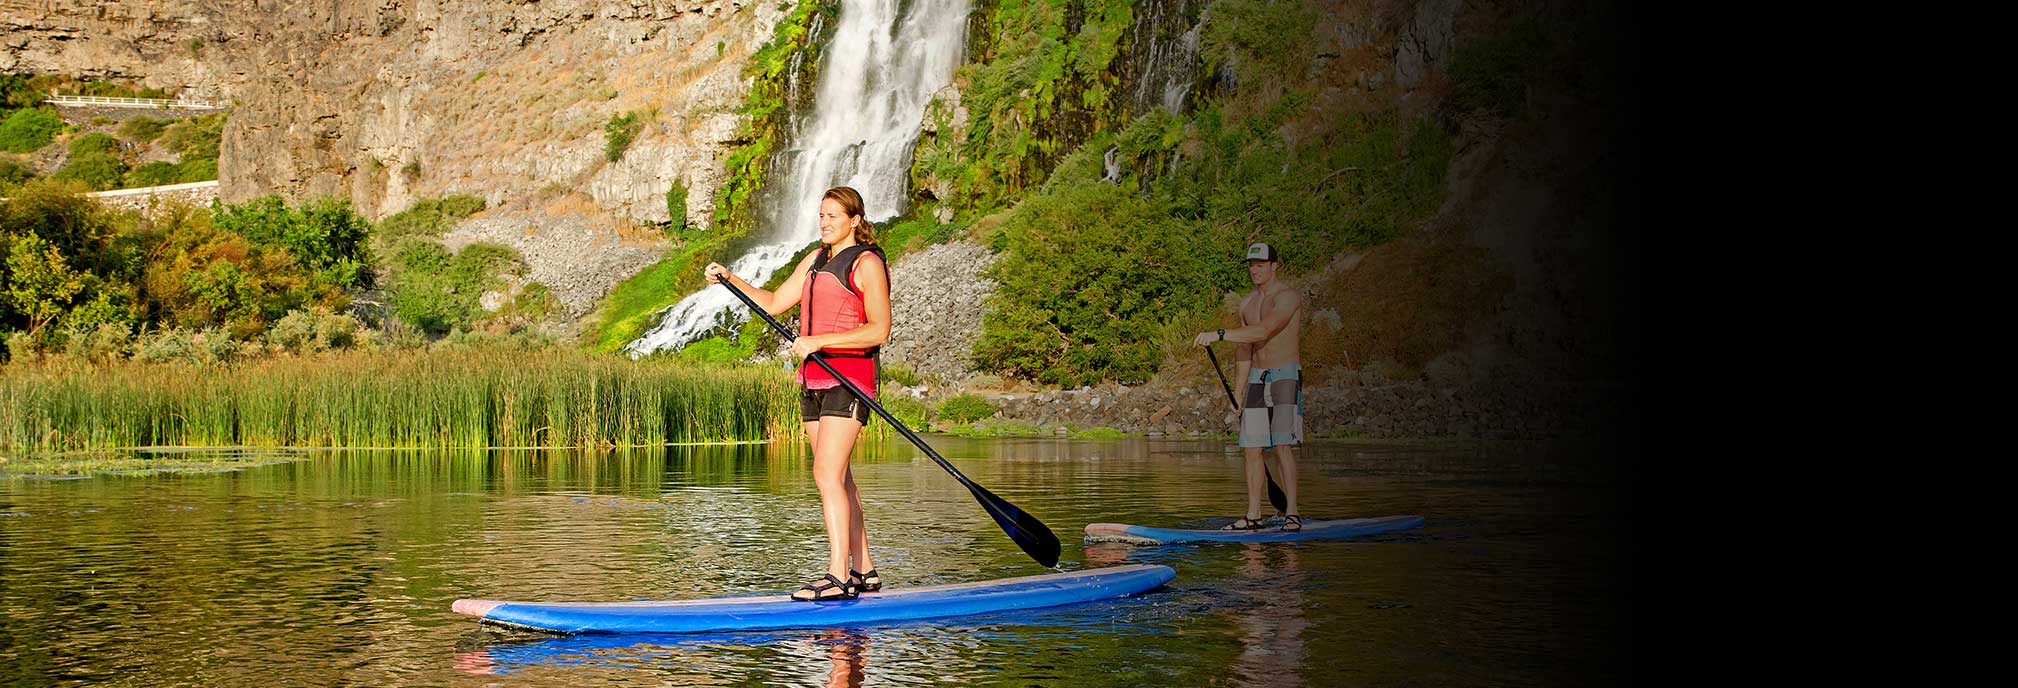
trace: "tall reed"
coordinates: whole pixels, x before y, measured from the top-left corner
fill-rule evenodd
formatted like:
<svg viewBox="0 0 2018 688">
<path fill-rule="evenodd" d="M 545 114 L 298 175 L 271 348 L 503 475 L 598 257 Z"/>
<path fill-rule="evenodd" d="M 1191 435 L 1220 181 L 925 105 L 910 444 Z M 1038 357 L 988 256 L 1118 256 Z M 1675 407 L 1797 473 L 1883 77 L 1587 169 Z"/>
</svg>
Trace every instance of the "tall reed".
<svg viewBox="0 0 2018 688">
<path fill-rule="evenodd" d="M 599 447 L 790 438 L 798 433 L 796 387 L 789 376 L 769 366 L 701 366 L 663 360 L 638 361 L 560 349 L 530 352 L 478 350 L 440 352 L 362 352 L 323 357 L 268 359 L 227 367 L 132 363 L 97 365 L 69 361 L 0 367 L 0 447 L 29 451 L 148 446 L 518 447 Z"/>
</svg>

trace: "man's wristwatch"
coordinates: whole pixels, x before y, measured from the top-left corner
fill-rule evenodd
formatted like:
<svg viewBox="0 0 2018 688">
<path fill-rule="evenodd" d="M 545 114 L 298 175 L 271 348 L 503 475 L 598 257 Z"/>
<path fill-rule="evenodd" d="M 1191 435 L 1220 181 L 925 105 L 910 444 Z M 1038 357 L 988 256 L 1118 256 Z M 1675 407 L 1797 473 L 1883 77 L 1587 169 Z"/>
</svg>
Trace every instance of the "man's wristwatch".
<svg viewBox="0 0 2018 688">
<path fill-rule="evenodd" d="M 1225 334 L 1226 332 L 1224 328 L 1217 330 L 1218 340 L 1222 342 L 1225 341 Z"/>
</svg>

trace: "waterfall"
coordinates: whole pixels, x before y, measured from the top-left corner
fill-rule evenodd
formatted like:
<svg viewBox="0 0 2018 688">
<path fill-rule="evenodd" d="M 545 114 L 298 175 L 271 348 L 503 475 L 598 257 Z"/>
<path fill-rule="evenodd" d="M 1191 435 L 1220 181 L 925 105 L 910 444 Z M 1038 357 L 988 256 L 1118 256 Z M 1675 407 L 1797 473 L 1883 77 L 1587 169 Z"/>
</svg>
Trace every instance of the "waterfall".
<svg viewBox="0 0 2018 688">
<path fill-rule="evenodd" d="M 1204 0 L 1150 0 L 1136 5 L 1136 21 L 1130 29 L 1130 48 L 1125 69 L 1135 82 L 1131 102 L 1137 115 L 1159 107 L 1174 113 L 1183 113 L 1186 99 L 1196 82 L 1199 65 L 1199 33 L 1203 25 Z"/>
<path fill-rule="evenodd" d="M 793 118 L 785 139 L 789 146 L 770 159 L 771 182 L 759 208 L 764 243 L 726 265 L 734 274 L 753 284 L 763 284 L 788 265 L 794 253 L 818 239 L 817 212 L 823 190 L 844 184 L 861 191 L 870 221 L 884 221 L 905 210 L 912 153 L 930 96 L 948 84 L 963 55 L 969 0 L 843 0 L 834 34 L 824 50 L 811 114 Z M 678 349 L 722 326 L 747 319 L 735 298 L 719 287 L 708 287 L 659 312 L 657 325 L 624 348 L 633 358 L 663 349 Z"/>
</svg>

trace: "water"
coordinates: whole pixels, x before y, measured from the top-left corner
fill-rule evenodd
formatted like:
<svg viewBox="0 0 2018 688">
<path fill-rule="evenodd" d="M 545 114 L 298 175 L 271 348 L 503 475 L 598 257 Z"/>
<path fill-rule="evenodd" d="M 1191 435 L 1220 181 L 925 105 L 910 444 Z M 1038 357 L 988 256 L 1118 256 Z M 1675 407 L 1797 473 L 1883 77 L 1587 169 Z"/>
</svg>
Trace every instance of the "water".
<svg viewBox="0 0 2018 688">
<path fill-rule="evenodd" d="M 1156 0 L 1136 5 L 1137 20 L 1129 30 L 1130 44 L 1125 67 L 1134 83 L 1131 101 L 1133 112 L 1139 115 L 1159 107 L 1174 113 L 1184 113 L 1187 98 L 1197 81 L 1203 3 L 1196 0 Z"/>
<path fill-rule="evenodd" d="M 905 210 L 912 153 L 930 96 L 948 84 L 963 54 L 967 0 L 844 0 L 833 38 L 825 47 L 812 114 L 793 118 L 793 130 L 785 137 L 791 146 L 770 160 L 773 180 L 761 205 L 769 241 L 729 264 L 731 271 L 753 284 L 762 284 L 787 265 L 794 253 L 818 239 L 817 212 L 825 189 L 847 185 L 862 193 L 868 219 L 881 222 Z M 657 325 L 624 348 L 633 358 L 666 348 L 677 349 L 722 325 L 748 316 L 728 315 L 737 301 L 723 289 L 704 289 L 661 311 Z"/>
<path fill-rule="evenodd" d="M 1143 597 L 1069 608 L 853 628 L 708 635 L 557 638 L 489 630 L 449 610 L 457 597 L 571 601 L 681 598 L 785 590 L 813 578 L 825 561 L 809 457 L 787 446 L 708 447 L 594 455 L 503 452 L 490 454 L 320 453 L 299 461 L 219 473 L 0 482 L 0 685 L 222 686 L 269 685 L 1113 685 L 1537 685 L 1617 683 L 1625 679 L 1625 580 L 1617 552 L 1626 527 L 1605 470 L 1521 450 L 1314 444 L 1304 453 L 1305 515 L 1320 517 L 1421 513 L 1424 529 L 1357 541 L 1143 548 L 1080 543 L 1085 522 L 1215 525 L 1242 505 L 1235 459 L 1219 442 L 932 439 L 936 446 L 978 482 L 1042 518 L 1066 541 L 1061 569 L 1158 562 L 1179 570 L 1171 587 Z M 905 444 L 863 448 L 855 465 L 880 570 L 891 588 L 1039 573 L 950 476 Z"/>
</svg>

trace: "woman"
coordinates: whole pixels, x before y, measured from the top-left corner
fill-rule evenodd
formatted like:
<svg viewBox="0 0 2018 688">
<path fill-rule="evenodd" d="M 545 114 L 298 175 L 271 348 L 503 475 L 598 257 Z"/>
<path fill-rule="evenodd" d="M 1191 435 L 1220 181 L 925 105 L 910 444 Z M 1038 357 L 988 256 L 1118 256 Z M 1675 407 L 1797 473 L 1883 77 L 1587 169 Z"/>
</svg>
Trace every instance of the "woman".
<svg viewBox="0 0 2018 688">
<path fill-rule="evenodd" d="M 800 332 L 791 349 L 801 361 L 801 420 L 814 453 L 814 469 L 830 551 L 826 575 L 791 595 L 800 601 L 848 599 L 880 589 L 881 582 L 870 556 L 858 491 L 848 463 L 856 439 L 870 418 L 871 410 L 817 364 L 804 358 L 818 350 L 838 372 L 872 397 L 876 394 L 876 348 L 888 340 L 892 323 L 887 266 L 866 219 L 860 193 L 846 186 L 826 190 L 819 211 L 820 248 L 807 255 L 775 293 L 764 291 L 729 273 L 723 266 L 711 262 L 703 272 L 711 284 L 727 279 L 773 316 L 800 305 Z"/>
</svg>

